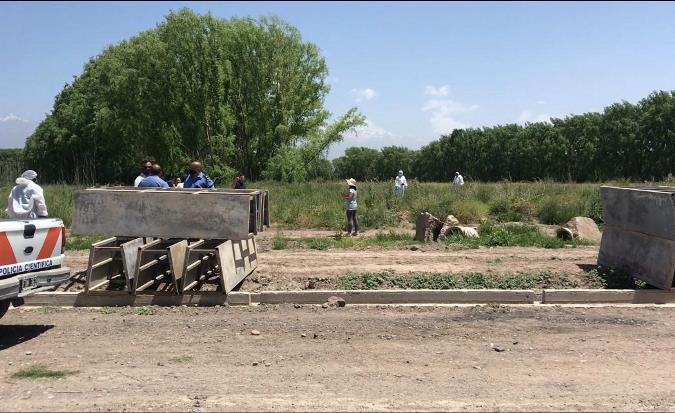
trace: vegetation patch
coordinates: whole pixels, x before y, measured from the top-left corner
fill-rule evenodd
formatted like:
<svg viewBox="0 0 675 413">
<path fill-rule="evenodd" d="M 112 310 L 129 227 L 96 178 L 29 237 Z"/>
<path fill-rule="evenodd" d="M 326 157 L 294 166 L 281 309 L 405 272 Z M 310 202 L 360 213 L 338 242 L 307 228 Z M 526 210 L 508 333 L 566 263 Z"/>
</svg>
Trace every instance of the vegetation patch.
<svg viewBox="0 0 675 413">
<path fill-rule="evenodd" d="M 480 236 L 479 238 L 468 237 L 462 234 L 457 234 L 446 238 L 446 243 L 451 244 L 457 244 L 469 248 L 477 248 L 481 246 L 490 247 L 508 247 L 512 246 L 529 247 L 554 248 L 562 248 L 567 246 L 590 245 L 595 245 L 595 243 L 590 241 L 574 239 L 572 240 L 565 240 L 555 237 L 543 234 L 535 225 L 527 224 L 513 224 L 497 225 L 486 223 L 479 225 L 478 231 Z"/>
<path fill-rule="evenodd" d="M 488 274 L 477 272 L 449 273 L 417 272 L 401 274 L 386 271 L 382 272 L 351 272 L 337 279 L 337 288 L 349 290 L 372 289 L 521 289 L 544 288 L 578 288 L 582 286 L 577 276 L 567 273 L 546 271 L 542 272 L 521 272 L 506 274 Z"/>
<path fill-rule="evenodd" d="M 28 379 L 51 378 L 61 378 L 70 375 L 78 373 L 78 371 L 60 370 L 52 370 L 42 365 L 33 365 L 33 366 L 26 368 L 20 370 L 12 374 L 10 377 L 14 379 Z"/>
<path fill-rule="evenodd" d="M 67 239 L 66 250 L 86 250 L 90 249 L 92 244 L 100 241 L 106 238 L 99 236 L 72 236 Z"/>
<path fill-rule="evenodd" d="M 194 359 L 190 356 L 182 355 L 184 356 L 179 356 L 173 357 L 169 359 L 169 362 L 174 363 L 187 363 L 192 361 Z"/>
</svg>

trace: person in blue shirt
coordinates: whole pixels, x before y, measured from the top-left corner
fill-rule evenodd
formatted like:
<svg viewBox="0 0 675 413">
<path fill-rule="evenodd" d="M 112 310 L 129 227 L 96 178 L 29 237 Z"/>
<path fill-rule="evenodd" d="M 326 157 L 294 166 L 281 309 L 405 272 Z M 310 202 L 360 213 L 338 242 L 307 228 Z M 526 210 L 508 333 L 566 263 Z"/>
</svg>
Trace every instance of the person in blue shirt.
<svg viewBox="0 0 675 413">
<path fill-rule="evenodd" d="M 202 172 L 202 166 L 201 162 L 197 161 L 193 161 L 190 166 L 189 173 L 186 177 L 184 183 L 184 188 L 214 188 L 214 183 L 208 176 Z"/>
<path fill-rule="evenodd" d="M 149 175 L 141 180 L 138 185 L 139 188 L 145 187 L 149 187 L 168 188 L 169 186 L 165 180 L 161 178 L 162 171 L 160 165 L 155 162 L 149 172 Z"/>
</svg>

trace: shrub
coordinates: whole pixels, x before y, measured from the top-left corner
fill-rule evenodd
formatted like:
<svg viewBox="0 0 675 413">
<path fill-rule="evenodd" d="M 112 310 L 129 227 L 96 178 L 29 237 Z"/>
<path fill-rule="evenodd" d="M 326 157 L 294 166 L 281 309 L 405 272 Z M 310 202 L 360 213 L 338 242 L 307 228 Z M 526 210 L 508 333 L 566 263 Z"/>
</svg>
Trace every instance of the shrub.
<svg viewBox="0 0 675 413">
<path fill-rule="evenodd" d="M 462 223 L 475 223 L 480 222 L 480 219 L 487 218 L 490 210 L 489 206 L 483 202 L 475 199 L 467 199 L 457 202 L 452 209 L 453 213 Z"/>
</svg>

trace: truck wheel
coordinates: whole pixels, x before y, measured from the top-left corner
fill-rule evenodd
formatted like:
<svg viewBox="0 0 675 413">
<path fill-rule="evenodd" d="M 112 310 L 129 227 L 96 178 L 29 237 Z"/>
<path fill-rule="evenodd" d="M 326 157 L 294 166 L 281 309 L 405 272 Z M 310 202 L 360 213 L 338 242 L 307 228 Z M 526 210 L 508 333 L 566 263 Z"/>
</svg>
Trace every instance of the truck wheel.
<svg viewBox="0 0 675 413">
<path fill-rule="evenodd" d="M 5 315 L 10 305 L 10 301 L 8 300 L 2 300 L 4 301 L 0 301 L 0 318 Z"/>
</svg>

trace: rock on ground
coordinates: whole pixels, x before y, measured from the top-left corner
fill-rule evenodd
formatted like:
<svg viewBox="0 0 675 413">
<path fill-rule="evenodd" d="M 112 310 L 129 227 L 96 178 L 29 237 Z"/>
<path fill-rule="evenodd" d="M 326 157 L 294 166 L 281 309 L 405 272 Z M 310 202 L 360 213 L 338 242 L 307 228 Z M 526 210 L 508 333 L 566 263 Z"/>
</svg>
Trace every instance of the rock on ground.
<svg viewBox="0 0 675 413">
<path fill-rule="evenodd" d="M 416 222 L 416 231 L 415 240 L 424 242 L 435 241 L 437 240 L 444 223 L 428 212 L 424 212 L 419 215 Z"/>
<path fill-rule="evenodd" d="M 601 242 L 602 235 L 596 223 L 591 218 L 585 217 L 574 217 L 556 231 L 558 238 L 569 239 L 574 238 L 598 242 Z"/>
</svg>

